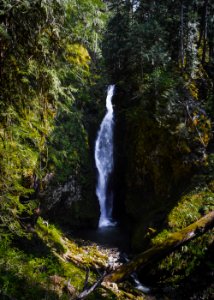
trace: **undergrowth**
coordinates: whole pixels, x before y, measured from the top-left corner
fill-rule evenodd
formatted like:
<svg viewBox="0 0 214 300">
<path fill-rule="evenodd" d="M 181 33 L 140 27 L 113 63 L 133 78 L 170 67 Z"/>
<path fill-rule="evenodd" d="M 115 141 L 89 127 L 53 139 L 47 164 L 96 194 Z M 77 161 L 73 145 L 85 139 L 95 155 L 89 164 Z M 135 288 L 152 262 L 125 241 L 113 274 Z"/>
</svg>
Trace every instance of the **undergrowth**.
<svg viewBox="0 0 214 300">
<path fill-rule="evenodd" d="M 181 229 L 186 227 L 201 218 L 201 217 L 214 209 L 214 191 L 213 187 L 214 177 L 214 165 L 213 163 L 214 155 L 210 154 L 207 160 L 206 166 L 197 174 L 193 177 L 189 189 L 183 193 L 177 205 L 170 212 L 167 219 L 167 226 L 152 239 L 152 244 L 160 244 L 173 232 L 179 231 Z M 211 270 L 213 267 L 213 262 L 206 258 L 207 254 L 213 243 L 213 229 L 204 234 L 196 238 L 169 255 L 159 263 L 158 268 L 161 273 L 160 278 L 160 282 L 175 284 L 191 275 L 202 263 Z"/>
<path fill-rule="evenodd" d="M 61 232 L 52 225 L 45 227 L 42 223 L 42 219 L 40 219 L 37 225 L 36 231 L 31 235 L 30 239 L 38 238 L 38 245 L 36 245 L 31 250 L 31 254 L 25 252 L 25 251 L 14 245 L 13 239 L 9 236 L 1 237 L 0 248 L 0 295 L 8 296 L 17 299 L 29 300 L 30 299 L 69 299 L 68 294 L 62 289 L 68 280 L 72 286 L 74 286 L 77 291 L 82 289 L 84 284 L 85 274 L 84 270 L 76 266 L 71 262 L 67 263 L 55 255 L 54 251 L 62 252 L 67 251 L 60 240 Z M 56 276 L 63 279 L 58 281 L 52 276 Z M 46 250 L 45 252 L 42 247 Z"/>
</svg>

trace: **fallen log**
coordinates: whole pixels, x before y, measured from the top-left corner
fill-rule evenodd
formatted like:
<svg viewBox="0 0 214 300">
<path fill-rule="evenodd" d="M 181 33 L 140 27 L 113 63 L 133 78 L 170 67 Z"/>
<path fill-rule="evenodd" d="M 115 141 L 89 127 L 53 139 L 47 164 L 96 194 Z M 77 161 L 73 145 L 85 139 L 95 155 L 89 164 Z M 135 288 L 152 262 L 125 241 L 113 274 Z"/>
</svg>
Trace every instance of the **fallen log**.
<svg viewBox="0 0 214 300">
<path fill-rule="evenodd" d="M 154 246 L 151 248 L 141 253 L 127 263 L 119 267 L 109 274 L 108 274 L 103 278 L 103 282 L 117 282 L 123 280 L 138 269 L 144 267 L 153 262 L 165 256 L 176 248 L 180 246 L 205 232 L 210 229 L 214 226 L 214 211 L 212 211 L 194 223 L 179 231 L 169 235 L 164 242 Z"/>
</svg>

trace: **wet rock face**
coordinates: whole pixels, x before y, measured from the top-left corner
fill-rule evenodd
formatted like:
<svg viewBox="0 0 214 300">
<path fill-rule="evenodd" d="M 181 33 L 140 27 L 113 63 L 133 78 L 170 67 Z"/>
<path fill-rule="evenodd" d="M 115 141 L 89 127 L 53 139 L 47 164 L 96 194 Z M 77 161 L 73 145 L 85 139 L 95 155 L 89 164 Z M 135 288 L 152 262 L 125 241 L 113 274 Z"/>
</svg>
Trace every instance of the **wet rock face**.
<svg viewBox="0 0 214 300">
<path fill-rule="evenodd" d="M 71 227 L 96 227 L 99 217 L 99 206 L 96 198 L 92 190 L 85 190 L 85 188 L 81 186 L 77 179 L 74 177 L 70 176 L 69 180 L 63 184 L 54 185 L 51 181 L 46 191 L 41 195 L 42 199 L 42 211 L 45 216 L 50 219 L 53 219 L 60 224 Z"/>
<path fill-rule="evenodd" d="M 164 225 L 167 219 L 168 214 L 177 203 L 181 194 L 187 188 L 189 181 L 195 170 L 203 164 L 205 160 L 205 152 L 207 141 L 210 137 L 210 127 L 208 118 L 197 108 L 197 113 L 199 110 L 201 114 L 197 115 L 197 125 L 200 129 L 203 136 L 203 142 L 199 139 L 197 130 L 191 119 L 184 123 L 187 118 L 185 107 L 173 103 L 174 115 L 168 111 L 168 106 L 163 107 L 163 111 L 158 109 L 159 101 L 161 95 L 154 97 L 151 91 L 147 93 L 139 90 L 136 93 L 123 84 L 123 87 L 117 87 L 116 94 L 114 98 L 115 112 L 115 156 L 114 185 L 115 197 L 114 214 L 118 217 L 125 214 L 130 221 L 130 226 L 132 230 L 132 246 L 135 251 L 141 251 L 147 246 L 152 234 L 149 230 L 151 229 L 160 230 Z M 179 99 L 187 101 L 192 110 L 192 114 L 196 113 L 193 99 L 189 100 L 189 94 L 175 85 L 173 93 L 179 95 Z M 204 130 L 202 127 L 203 121 L 206 125 Z"/>
<path fill-rule="evenodd" d="M 47 196 L 45 198 L 46 205 L 46 209 L 49 211 L 53 209 L 59 204 L 63 202 L 63 203 L 68 209 L 72 207 L 72 203 L 77 201 L 81 201 L 81 189 L 74 178 L 70 177 L 68 182 L 61 184 L 54 188 L 52 185 L 51 189 L 50 187 L 46 193 Z"/>
</svg>

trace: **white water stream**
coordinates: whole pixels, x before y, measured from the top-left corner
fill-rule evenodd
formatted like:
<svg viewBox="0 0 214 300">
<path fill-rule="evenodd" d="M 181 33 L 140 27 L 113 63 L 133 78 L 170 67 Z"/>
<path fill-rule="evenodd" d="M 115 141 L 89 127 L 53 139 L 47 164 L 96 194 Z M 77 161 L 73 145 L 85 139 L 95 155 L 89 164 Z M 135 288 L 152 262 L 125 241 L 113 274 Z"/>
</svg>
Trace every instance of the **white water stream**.
<svg viewBox="0 0 214 300">
<path fill-rule="evenodd" d="M 96 194 L 98 198 L 100 206 L 100 212 L 99 227 L 113 226 L 116 224 L 112 220 L 112 194 L 108 190 L 109 177 L 112 173 L 114 164 L 113 155 L 113 137 L 114 119 L 114 115 L 112 101 L 115 86 L 111 84 L 108 88 L 106 103 L 107 112 L 100 126 L 95 145 L 95 161 L 98 172 L 98 179 L 96 189 Z"/>
</svg>

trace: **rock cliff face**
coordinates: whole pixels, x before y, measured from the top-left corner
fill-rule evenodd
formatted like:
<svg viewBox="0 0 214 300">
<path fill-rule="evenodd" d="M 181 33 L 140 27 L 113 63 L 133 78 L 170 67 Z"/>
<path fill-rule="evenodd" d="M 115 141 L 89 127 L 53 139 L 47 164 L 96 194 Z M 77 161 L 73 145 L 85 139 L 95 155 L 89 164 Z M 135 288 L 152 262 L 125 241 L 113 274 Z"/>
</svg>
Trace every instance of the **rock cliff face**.
<svg viewBox="0 0 214 300">
<path fill-rule="evenodd" d="M 181 107 L 174 102 L 173 110 L 180 114 L 176 118 L 166 108 L 165 116 L 156 108 L 150 107 L 152 99 L 146 99 L 139 91 L 136 98 L 132 92 L 124 91 L 124 86 L 118 87 L 115 102 L 116 117 L 115 150 L 115 191 L 116 195 L 115 214 L 120 215 L 121 207 L 123 211 L 129 218 L 133 233 L 132 238 L 132 245 L 134 250 L 138 251 L 146 247 L 154 232 L 161 230 L 164 226 L 168 215 L 172 208 L 176 206 L 181 194 L 186 188 L 189 182 L 191 175 L 196 171 L 197 167 L 202 165 L 206 161 L 205 148 L 208 140 L 211 135 L 211 131 L 208 118 L 202 113 L 198 115 L 198 126 L 202 129 L 202 124 L 206 123 L 200 134 L 204 142 L 200 141 L 197 131 L 194 127 L 191 120 L 186 115 L 185 106 Z M 182 91 L 175 87 L 174 92 L 186 97 L 183 101 L 187 101 L 193 111 L 195 103 Z"/>
<path fill-rule="evenodd" d="M 68 181 L 63 184 L 59 184 L 56 186 L 54 186 L 53 182 L 50 182 L 48 189 L 41 195 L 43 199 L 42 202 L 42 211 L 48 218 L 53 219 L 59 224 L 67 226 L 71 228 L 76 227 L 96 227 L 98 222 L 99 216 L 99 207 L 98 203 L 91 186 L 90 190 L 86 190 L 86 187 L 82 186 L 81 185 L 77 178 L 70 176 Z"/>
<path fill-rule="evenodd" d="M 53 145 L 55 157 L 59 157 L 59 166 L 54 173 L 51 173 L 43 179 L 44 192 L 40 193 L 42 199 L 41 204 L 44 215 L 58 223 L 66 226 L 70 228 L 76 227 L 80 228 L 89 227 L 96 227 L 98 223 L 100 212 L 98 200 L 95 193 L 96 185 L 96 170 L 94 158 L 94 145 L 99 124 L 102 119 L 105 108 L 105 90 L 102 88 L 96 90 L 96 94 L 91 96 L 93 103 L 88 103 L 84 109 L 82 117 L 80 121 L 72 119 L 73 115 L 67 119 L 68 126 L 66 132 L 60 128 L 56 128 L 58 135 L 58 145 Z M 60 150 L 68 151 L 66 155 L 60 156 Z M 66 120 L 63 119 L 63 127 Z M 72 126 L 69 124 L 72 120 Z"/>
<path fill-rule="evenodd" d="M 81 199 L 81 190 L 80 186 L 78 186 L 74 178 L 70 177 L 67 182 L 63 185 L 64 184 L 59 184 L 56 188 L 52 187 L 51 191 L 49 187 L 48 191 L 44 194 L 46 194 L 46 199 L 45 201 L 47 210 L 50 211 L 52 210 L 63 201 L 64 205 L 69 208 L 72 204 L 73 202 L 80 201 Z"/>
</svg>

